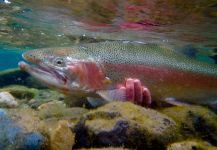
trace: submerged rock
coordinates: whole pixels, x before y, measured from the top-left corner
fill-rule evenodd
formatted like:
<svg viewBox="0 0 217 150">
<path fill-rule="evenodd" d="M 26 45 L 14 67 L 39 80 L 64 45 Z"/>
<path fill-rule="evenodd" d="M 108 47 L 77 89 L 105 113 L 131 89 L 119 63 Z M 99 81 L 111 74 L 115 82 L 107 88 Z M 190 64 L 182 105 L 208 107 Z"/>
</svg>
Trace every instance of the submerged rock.
<svg viewBox="0 0 217 150">
<path fill-rule="evenodd" d="M 31 106 L 30 107 L 37 109 L 35 108 L 37 108 L 41 105 L 44 104 L 54 101 L 60 101 L 64 100 L 64 96 L 62 94 L 52 90 L 46 89 L 42 89 L 44 90 L 38 90 L 38 92 L 36 96 L 27 103 Z"/>
<path fill-rule="evenodd" d="M 1 89 L 0 88 L 0 92 L 3 91 L 9 92 L 12 95 L 18 100 L 20 104 L 23 104 L 28 105 L 32 108 L 36 109 L 39 106 L 45 103 L 52 101 L 57 100 L 61 101 L 64 100 L 64 96 L 61 94 L 55 91 L 47 89 L 40 89 L 30 88 L 25 86 L 17 85 L 9 85 L 11 86 L 7 86 Z"/>
<path fill-rule="evenodd" d="M 184 141 L 171 144 L 168 146 L 167 150 L 216 150 L 217 148 L 217 147 L 212 146 L 212 145 L 207 142 L 195 140 L 191 140 L 187 141 Z"/>
<path fill-rule="evenodd" d="M 121 148 L 111 147 L 107 148 L 109 147 L 105 148 L 88 148 L 90 149 L 82 148 L 78 150 L 130 150 L 126 148 L 123 148 L 119 147 Z"/>
<path fill-rule="evenodd" d="M 30 108 L 18 108 L 16 109 L 11 109 L 7 111 L 9 112 L 7 112 L 13 122 L 16 122 L 17 126 L 18 125 L 24 129 L 26 130 L 24 131 L 31 132 L 38 131 L 39 129 L 39 127 L 42 122 L 39 117 L 38 114 L 38 112 Z"/>
<path fill-rule="evenodd" d="M 213 112 L 211 111 L 207 108 L 199 106 L 195 106 L 191 105 L 193 106 L 186 106 L 180 107 L 182 106 L 167 108 L 160 111 L 165 114 L 174 119 L 177 124 L 181 134 L 182 138 L 198 138 L 207 141 L 212 144 L 216 146 L 217 144 L 217 115 Z"/>
<path fill-rule="evenodd" d="M 38 107 L 39 113 L 39 117 L 42 119 L 49 119 L 54 118 L 63 119 L 72 120 L 76 120 L 80 119 L 80 117 L 84 114 L 88 112 L 88 110 L 84 108 L 78 107 L 67 108 L 65 104 L 61 101 L 52 101 L 41 105 Z"/>
<path fill-rule="evenodd" d="M 39 115 L 41 119 L 54 118 L 59 118 L 64 116 L 64 112 L 66 108 L 66 105 L 61 101 L 50 101 L 52 102 L 45 103 L 39 106 L 38 108 L 39 112 Z"/>
<path fill-rule="evenodd" d="M 24 141 L 20 142 L 19 149 L 26 150 L 38 150 L 42 149 L 43 146 L 44 148 L 45 143 L 45 139 L 41 134 L 37 132 L 32 132 L 34 133 L 29 133 L 23 134 L 23 137 L 18 137 L 20 138 Z"/>
<path fill-rule="evenodd" d="M 5 25 L 9 22 L 8 21 L 7 17 L 5 17 L 1 16 L 0 19 L 0 23 L 1 25 Z M 0 2 L 1 4 L 1 0 Z"/>
<path fill-rule="evenodd" d="M 128 102 L 114 102 L 106 105 L 90 112 L 85 115 L 77 125 L 75 128 L 76 138 L 76 144 L 73 148 L 88 147 L 112 147 L 110 146 L 118 147 L 123 146 L 128 148 L 147 149 L 160 149 L 165 148 L 167 144 L 175 140 L 177 132 L 176 127 L 176 123 L 171 119 L 165 115 L 153 110 L 144 108 L 133 104 Z"/>
<path fill-rule="evenodd" d="M 10 93 L 6 92 L 0 92 L 0 107 L 13 108 L 18 106 L 18 103 L 15 99 Z"/>
<path fill-rule="evenodd" d="M 41 149 L 44 147 L 46 139 L 39 133 L 37 132 L 30 132 L 26 131 L 23 127 L 16 123 L 11 117 L 6 110 L 4 110 L 0 109 L 0 149 L 3 150 L 13 149 L 32 150 L 36 150 Z"/>
<path fill-rule="evenodd" d="M 20 100 L 29 100 L 35 97 L 38 91 L 37 89 L 25 87 L 26 86 L 12 85 L 10 86 L 5 87 L 1 89 L 0 90 L 1 91 L 6 91 L 13 95 L 16 98 Z"/>
<path fill-rule="evenodd" d="M 71 128 L 73 124 L 72 122 L 80 119 L 82 113 L 80 114 L 75 112 L 73 117 L 73 112 L 71 112 L 72 116 L 68 114 L 69 116 L 65 117 L 63 113 L 62 117 L 49 116 L 48 118 L 41 118 L 40 113 L 41 112 L 30 108 L 20 108 L 18 109 L 12 109 L 8 111 L 8 115 L 10 118 L 10 120 L 14 122 L 17 126 L 21 127 L 25 134 L 25 137 L 23 137 L 19 138 L 24 141 L 22 142 L 18 142 L 21 143 L 19 147 L 29 147 L 30 150 L 32 145 L 35 147 L 40 146 L 44 141 L 43 146 L 47 149 L 53 149 L 51 150 L 60 149 L 71 149 L 73 144 L 74 144 L 74 134 L 71 130 L 70 128 Z M 48 105 L 44 105 L 43 109 L 49 109 Z M 43 135 L 43 141 L 39 138 Z M 62 120 L 63 118 L 67 118 L 69 120 Z M 77 110 L 79 110 L 78 107 Z M 24 136 L 23 133 L 22 136 Z"/>
<path fill-rule="evenodd" d="M 70 123 L 67 121 L 59 121 L 57 127 L 54 129 L 50 131 L 50 149 L 53 150 L 71 150 L 73 145 L 74 145 L 75 141 L 75 134 L 71 131 L 70 127 Z"/>
</svg>

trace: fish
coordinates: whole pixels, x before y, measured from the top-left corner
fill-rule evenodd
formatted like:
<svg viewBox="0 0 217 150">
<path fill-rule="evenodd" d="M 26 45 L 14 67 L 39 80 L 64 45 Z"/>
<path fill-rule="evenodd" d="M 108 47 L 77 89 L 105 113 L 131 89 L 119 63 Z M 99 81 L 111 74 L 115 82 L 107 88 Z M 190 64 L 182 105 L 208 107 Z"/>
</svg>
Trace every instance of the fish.
<svg viewBox="0 0 217 150">
<path fill-rule="evenodd" d="M 23 70 L 29 73 L 37 79 L 45 84 L 49 87 L 56 89 L 67 95 L 73 95 L 87 97 L 96 97 L 112 101 L 116 99 L 124 99 L 126 93 L 122 92 L 121 91 L 120 85 L 123 85 L 127 78 L 132 78 L 137 79 L 150 90 L 152 99 L 153 101 L 158 102 L 162 101 L 179 105 L 180 104 L 215 105 L 217 102 L 217 65 L 198 61 L 176 53 L 174 51 L 170 46 L 162 44 L 133 42 L 127 41 L 109 41 L 107 42 L 91 43 L 74 45 L 70 47 L 61 47 L 36 49 L 28 51 L 22 54 L 25 61 L 19 62 L 19 67 Z"/>
</svg>

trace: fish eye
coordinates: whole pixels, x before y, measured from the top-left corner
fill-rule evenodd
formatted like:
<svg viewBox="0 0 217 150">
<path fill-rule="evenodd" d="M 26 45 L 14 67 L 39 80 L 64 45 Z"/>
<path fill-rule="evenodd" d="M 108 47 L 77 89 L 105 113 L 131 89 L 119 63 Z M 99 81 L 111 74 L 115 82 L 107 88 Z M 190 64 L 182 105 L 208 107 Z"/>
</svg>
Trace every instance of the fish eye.
<svg viewBox="0 0 217 150">
<path fill-rule="evenodd" d="M 57 58 L 54 60 L 54 64 L 58 66 L 62 66 L 61 67 L 65 65 L 64 62 L 63 58 Z"/>
<path fill-rule="evenodd" d="M 56 61 L 56 63 L 60 65 L 61 63 L 62 65 L 62 61 L 60 60 Z"/>
</svg>

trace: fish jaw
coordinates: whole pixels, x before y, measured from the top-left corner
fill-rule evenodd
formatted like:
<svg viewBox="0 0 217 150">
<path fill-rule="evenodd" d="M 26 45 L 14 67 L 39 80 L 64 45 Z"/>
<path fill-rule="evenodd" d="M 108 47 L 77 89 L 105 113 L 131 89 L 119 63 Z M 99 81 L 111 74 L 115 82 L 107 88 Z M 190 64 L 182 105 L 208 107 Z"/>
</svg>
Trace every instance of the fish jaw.
<svg viewBox="0 0 217 150">
<path fill-rule="evenodd" d="M 53 70 L 51 72 L 51 69 L 41 65 L 30 65 L 27 63 L 23 61 L 22 61 L 18 63 L 19 68 L 22 70 L 27 72 L 35 78 L 39 80 L 42 83 L 52 88 L 56 88 L 62 90 L 68 90 L 67 86 L 66 85 L 67 81 L 67 77 L 57 71 Z"/>
</svg>

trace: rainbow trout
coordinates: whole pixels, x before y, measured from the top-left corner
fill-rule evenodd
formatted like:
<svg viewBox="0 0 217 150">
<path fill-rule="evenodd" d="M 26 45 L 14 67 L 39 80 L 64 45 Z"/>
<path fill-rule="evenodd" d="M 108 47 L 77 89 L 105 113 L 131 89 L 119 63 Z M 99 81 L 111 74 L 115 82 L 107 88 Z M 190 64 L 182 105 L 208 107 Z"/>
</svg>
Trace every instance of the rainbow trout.
<svg viewBox="0 0 217 150">
<path fill-rule="evenodd" d="M 182 55 L 177 54 L 170 48 L 164 45 L 159 45 L 151 43 L 147 44 L 144 44 L 132 42 L 102 42 L 100 43 L 94 43 L 78 45 L 70 47 L 38 49 L 29 51 L 23 54 L 23 58 L 27 61 L 32 63 L 34 65 L 30 65 L 23 61 L 19 63 L 20 68 L 26 71 L 36 78 L 50 87 L 57 89 L 62 92 L 69 95 L 77 95 L 91 97 L 96 97 L 98 96 L 107 100 L 122 99 L 124 98 L 123 92 L 120 92 L 118 86 L 122 84 L 126 78 L 132 78 L 139 79 L 143 85 L 146 85 L 150 90 L 153 101 L 167 101 L 172 103 L 176 101 L 193 104 L 212 105 L 216 104 L 217 100 L 217 66 L 213 64 L 209 64 L 190 59 Z"/>
</svg>

